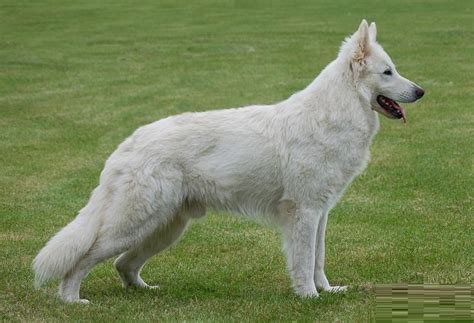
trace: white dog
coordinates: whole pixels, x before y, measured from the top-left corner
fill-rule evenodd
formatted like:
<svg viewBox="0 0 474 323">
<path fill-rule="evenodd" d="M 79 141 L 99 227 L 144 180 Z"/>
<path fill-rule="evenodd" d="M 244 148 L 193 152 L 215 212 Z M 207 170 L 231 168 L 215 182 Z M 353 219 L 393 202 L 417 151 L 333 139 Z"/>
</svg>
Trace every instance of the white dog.
<svg viewBox="0 0 474 323">
<path fill-rule="evenodd" d="M 179 238 L 190 219 L 205 216 L 207 208 L 236 212 L 252 217 L 265 219 L 281 228 L 290 276 L 296 294 L 307 297 L 318 297 L 317 288 L 327 291 L 344 291 L 345 287 L 330 286 L 324 272 L 325 232 L 328 214 L 352 179 L 364 170 L 368 162 L 370 144 L 379 127 L 378 112 L 390 118 L 405 119 L 405 112 L 395 101 L 413 102 L 425 94 L 420 87 L 399 75 L 392 61 L 376 41 L 376 26 L 363 20 L 355 34 L 345 40 L 338 55 L 307 88 L 276 104 L 178 115 L 161 120 L 140 128 L 119 146 L 106 162 L 99 185 L 93 192 L 89 201 L 76 218 L 51 239 L 33 261 L 37 287 L 51 277 L 62 277 L 59 295 L 66 302 L 89 302 L 79 297 L 80 282 L 96 264 L 108 258 L 121 254 L 114 263 L 125 286 L 150 287 L 140 278 L 140 270 L 148 259 L 166 248 Z"/>
</svg>

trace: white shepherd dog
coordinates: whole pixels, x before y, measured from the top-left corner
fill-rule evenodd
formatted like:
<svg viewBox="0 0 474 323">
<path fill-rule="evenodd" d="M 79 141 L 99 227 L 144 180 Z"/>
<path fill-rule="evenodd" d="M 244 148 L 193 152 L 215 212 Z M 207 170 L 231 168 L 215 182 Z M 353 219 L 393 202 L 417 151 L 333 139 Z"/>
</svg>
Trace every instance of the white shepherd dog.
<svg viewBox="0 0 474 323">
<path fill-rule="evenodd" d="M 405 111 L 395 102 L 413 102 L 424 95 L 423 89 L 400 75 L 389 57 L 376 41 L 376 26 L 363 20 L 356 32 L 344 41 L 337 56 L 308 87 L 277 104 L 251 106 L 235 109 L 183 114 L 166 118 L 140 128 L 120 145 L 107 161 L 100 177 L 100 184 L 93 192 L 88 203 L 79 213 L 76 218 L 52 238 L 36 257 L 33 264 L 37 287 L 52 277 L 62 277 L 59 294 L 64 301 L 87 303 L 79 294 L 81 281 L 94 266 L 105 259 L 121 254 L 114 263 L 125 286 L 150 287 L 140 277 L 141 268 L 150 257 L 167 248 L 181 236 L 190 219 L 204 216 L 207 209 L 230 211 L 265 220 L 281 228 L 290 276 L 296 294 L 306 297 L 318 297 L 317 287 L 325 291 L 344 291 L 347 287 L 331 286 L 324 273 L 325 233 L 328 214 L 352 179 L 365 169 L 369 159 L 369 149 L 372 139 L 379 127 L 378 112 L 390 118 L 405 119 Z"/>
</svg>

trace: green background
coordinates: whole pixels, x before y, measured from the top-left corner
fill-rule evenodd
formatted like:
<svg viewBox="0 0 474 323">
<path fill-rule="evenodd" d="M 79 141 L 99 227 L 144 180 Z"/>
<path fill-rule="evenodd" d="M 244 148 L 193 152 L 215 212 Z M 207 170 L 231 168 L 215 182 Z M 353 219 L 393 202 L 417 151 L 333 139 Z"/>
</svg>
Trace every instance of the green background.
<svg viewBox="0 0 474 323">
<path fill-rule="evenodd" d="M 286 320 L 365 321 L 375 318 L 375 283 L 421 283 L 466 284 L 472 281 L 473 251 L 473 132 L 474 18 L 472 1 L 135 1 L 1 1 L 0 5 L 0 319 L 37 320 Z M 178 245 L 152 259 L 142 273 L 146 281 L 163 286 L 160 290 L 123 290 L 110 260 L 96 267 L 84 282 L 80 295 L 93 301 L 89 306 L 65 305 L 55 298 L 55 282 L 40 291 L 33 290 L 31 262 L 41 247 L 84 206 L 108 155 L 137 127 L 176 113 L 276 102 L 305 87 L 336 56 L 341 40 L 356 30 L 362 18 L 378 23 L 378 39 L 396 63 L 400 73 L 424 87 L 427 95 L 417 104 L 407 105 L 408 125 L 381 117 L 381 129 L 372 148 L 372 162 L 364 174 L 357 179 L 330 215 L 327 238 L 327 275 L 332 283 L 353 286 L 346 295 L 321 294 L 321 299 L 300 299 L 292 294 L 278 234 L 273 230 L 228 215 L 214 214 L 194 224 Z"/>
</svg>

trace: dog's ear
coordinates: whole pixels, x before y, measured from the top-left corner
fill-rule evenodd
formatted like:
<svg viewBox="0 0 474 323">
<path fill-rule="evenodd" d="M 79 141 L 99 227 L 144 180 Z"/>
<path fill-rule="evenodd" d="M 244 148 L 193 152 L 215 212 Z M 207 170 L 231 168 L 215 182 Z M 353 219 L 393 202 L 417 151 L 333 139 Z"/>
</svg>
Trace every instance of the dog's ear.
<svg viewBox="0 0 474 323">
<path fill-rule="evenodd" d="M 376 25 L 375 22 L 372 22 L 369 27 L 369 33 L 370 41 L 374 42 L 376 41 L 377 31 Z"/>
<path fill-rule="evenodd" d="M 354 47 L 352 58 L 355 62 L 362 63 L 369 56 L 370 52 L 369 41 L 370 43 L 369 28 L 367 21 L 363 19 L 356 33 L 353 35 Z"/>
<path fill-rule="evenodd" d="M 357 31 L 350 37 L 346 38 L 341 46 L 338 57 L 349 61 L 349 67 L 354 73 L 357 68 L 356 65 L 362 66 L 365 65 L 366 60 L 370 54 L 370 49 L 371 37 L 369 31 L 369 27 L 367 22 L 364 18 L 361 23 Z M 376 29 L 374 23 L 372 28 Z"/>
</svg>

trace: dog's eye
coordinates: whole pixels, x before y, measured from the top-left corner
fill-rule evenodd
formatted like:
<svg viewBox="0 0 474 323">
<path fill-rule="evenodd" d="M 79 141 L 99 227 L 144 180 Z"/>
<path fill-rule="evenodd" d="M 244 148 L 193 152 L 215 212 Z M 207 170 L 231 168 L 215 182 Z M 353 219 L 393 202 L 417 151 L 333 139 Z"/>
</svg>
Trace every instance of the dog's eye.
<svg viewBox="0 0 474 323">
<path fill-rule="evenodd" d="M 385 75 L 392 75 L 392 71 L 389 69 L 386 70 L 382 73 Z"/>
</svg>

